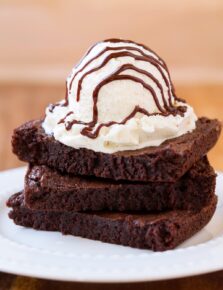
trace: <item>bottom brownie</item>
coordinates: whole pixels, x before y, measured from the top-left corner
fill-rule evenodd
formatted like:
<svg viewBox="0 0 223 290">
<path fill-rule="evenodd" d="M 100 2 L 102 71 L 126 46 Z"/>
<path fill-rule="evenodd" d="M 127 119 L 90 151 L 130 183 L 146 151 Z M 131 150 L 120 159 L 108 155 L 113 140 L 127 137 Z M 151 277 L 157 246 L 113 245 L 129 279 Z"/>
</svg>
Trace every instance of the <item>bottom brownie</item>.
<svg viewBox="0 0 223 290">
<path fill-rule="evenodd" d="M 105 242 L 140 248 L 150 249 L 154 251 L 164 251 L 174 248 L 203 228 L 210 220 L 216 210 L 217 197 L 214 196 L 208 205 L 196 212 L 183 210 L 177 210 L 153 214 L 137 214 L 102 212 L 89 213 L 67 212 L 33 211 L 25 207 L 23 192 L 14 194 L 8 201 L 7 205 L 12 208 L 8 216 L 18 225 L 29 227 L 39 230 L 54 231 L 59 231 L 64 234 L 68 234 Z"/>
</svg>

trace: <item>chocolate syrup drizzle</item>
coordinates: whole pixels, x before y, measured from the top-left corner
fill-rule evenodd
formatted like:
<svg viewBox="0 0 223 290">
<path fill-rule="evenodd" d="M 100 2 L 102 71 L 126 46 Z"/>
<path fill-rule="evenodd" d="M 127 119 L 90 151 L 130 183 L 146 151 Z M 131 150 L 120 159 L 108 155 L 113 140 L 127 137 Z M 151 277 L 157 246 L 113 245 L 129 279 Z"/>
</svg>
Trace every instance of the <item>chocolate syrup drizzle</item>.
<svg viewBox="0 0 223 290">
<path fill-rule="evenodd" d="M 81 124 L 86 126 L 81 130 L 81 134 L 93 139 L 97 137 L 102 127 L 108 127 L 117 124 L 124 124 L 138 113 L 141 113 L 147 116 L 158 115 L 167 116 L 171 114 L 176 115 L 178 114 L 183 115 L 186 110 L 186 106 L 181 106 L 175 107 L 171 100 L 173 95 L 174 100 L 184 102 L 184 101 L 175 96 L 173 85 L 171 81 L 168 69 L 164 61 L 154 52 L 146 46 L 128 40 L 112 39 L 104 40 L 106 42 L 115 43 L 122 42 L 127 44 L 132 43 L 142 47 L 156 56 L 144 53 L 140 48 L 132 47 L 127 45 L 118 47 L 107 47 L 92 58 L 75 73 L 71 79 L 69 87 L 66 84 L 66 92 L 65 101 L 63 104 L 59 103 L 52 106 L 50 110 L 52 112 L 55 106 L 61 105 L 62 106 L 69 106 L 69 101 L 68 96 L 74 80 L 80 72 L 81 72 L 92 62 L 107 52 L 111 51 L 105 58 L 100 65 L 84 73 L 78 81 L 76 100 L 78 103 L 80 100 L 83 80 L 89 75 L 103 68 L 111 59 L 121 57 L 130 57 L 136 60 L 150 63 L 159 71 L 168 89 L 168 101 L 165 99 L 162 85 L 160 83 L 153 75 L 146 71 L 138 68 L 131 64 L 125 64 L 123 65 L 95 86 L 92 96 L 93 98 L 93 117 L 91 122 L 84 122 L 76 120 L 66 122 L 66 118 L 75 112 L 71 111 L 62 119 L 57 124 L 66 123 L 66 129 L 70 130 L 74 124 Z M 161 113 L 150 113 L 139 106 L 135 106 L 134 110 L 123 120 L 120 122 L 110 121 L 112 122 L 103 123 L 96 127 L 98 119 L 98 112 L 97 103 L 100 90 L 104 85 L 117 80 L 130 80 L 141 84 L 144 88 L 150 92 L 156 105 L 160 112 Z M 127 70 L 133 70 L 146 76 L 153 80 L 159 89 L 163 100 L 163 108 L 160 104 L 157 95 L 152 87 L 141 79 L 132 75 L 120 74 Z M 76 68 L 81 64 L 83 60 L 91 51 L 97 43 L 91 47 L 82 59 Z M 163 69 L 167 72 L 168 78 L 163 71 Z M 132 53 L 139 51 L 140 55 Z M 112 52 L 118 50 L 120 52 Z"/>
</svg>

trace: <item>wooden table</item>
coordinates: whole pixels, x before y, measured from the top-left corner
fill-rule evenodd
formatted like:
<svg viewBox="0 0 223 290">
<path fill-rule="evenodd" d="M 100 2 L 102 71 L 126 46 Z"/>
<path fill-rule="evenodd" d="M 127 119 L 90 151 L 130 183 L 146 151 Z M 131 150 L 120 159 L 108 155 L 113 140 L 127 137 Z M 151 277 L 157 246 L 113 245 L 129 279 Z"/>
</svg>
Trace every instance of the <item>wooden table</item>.
<svg viewBox="0 0 223 290">
<path fill-rule="evenodd" d="M 5 84 L 0 86 L 0 169 L 2 170 L 22 165 L 11 152 L 10 139 L 13 128 L 19 125 L 26 120 L 37 118 L 44 115 L 44 109 L 47 104 L 61 99 L 64 95 L 64 88 L 60 85 L 45 85 Z M 161 290 L 174 289 L 197 290 L 223 289 L 223 271 L 220 272 L 191 278 L 180 279 L 168 281 L 149 283 L 125 284 L 114 284 L 110 285 L 100 284 L 72 283 L 49 281 L 0 273 L 0 290 L 11 289 L 15 290 L 40 289 L 109 289 L 157 289 Z M 180 85 L 176 86 L 178 95 L 187 99 L 190 104 L 193 105 L 198 115 L 205 115 L 211 117 L 216 117 L 223 121 L 223 85 Z M 223 170 L 223 136 L 209 155 L 210 160 L 214 167 L 219 170 Z"/>
</svg>

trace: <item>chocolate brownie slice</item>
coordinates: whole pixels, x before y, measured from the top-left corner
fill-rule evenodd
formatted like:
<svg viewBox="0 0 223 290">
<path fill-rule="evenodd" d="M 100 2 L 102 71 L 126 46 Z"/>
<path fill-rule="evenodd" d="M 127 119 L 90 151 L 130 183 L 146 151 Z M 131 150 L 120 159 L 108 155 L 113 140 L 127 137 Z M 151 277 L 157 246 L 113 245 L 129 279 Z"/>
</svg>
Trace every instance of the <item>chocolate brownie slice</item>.
<svg viewBox="0 0 223 290">
<path fill-rule="evenodd" d="M 45 166 L 30 165 L 25 178 L 25 186 L 24 193 L 26 206 L 32 209 L 41 210 L 66 211 L 108 210 L 123 211 L 138 211 L 142 210 L 151 211 L 159 211 L 167 209 L 191 209 L 198 210 L 209 203 L 214 194 L 216 178 L 215 172 L 208 162 L 207 157 L 205 157 L 199 161 L 182 177 L 174 183 L 160 182 L 155 183 L 125 182 L 115 181 L 97 178 L 72 176 L 62 174 Z"/>
<path fill-rule="evenodd" d="M 133 151 L 122 151 L 111 154 L 107 154 L 86 149 L 75 149 L 62 144 L 52 136 L 45 133 L 41 125 L 42 120 L 30 121 L 15 130 L 12 139 L 13 152 L 22 160 L 39 165 L 46 165 L 60 171 L 77 175 L 90 175 L 117 180 L 146 181 L 157 182 L 174 182 L 186 173 L 191 166 L 205 155 L 215 144 L 219 137 L 221 129 L 221 123 L 217 120 L 212 120 L 205 118 L 200 118 L 196 124 L 196 129 L 190 133 L 185 134 L 177 138 L 166 141 L 158 147 L 149 147 Z"/>
<path fill-rule="evenodd" d="M 23 193 L 19 193 L 12 196 L 8 202 L 8 206 L 13 208 L 8 215 L 18 225 L 29 227 L 39 230 L 54 231 L 59 231 L 65 234 L 69 234 L 110 243 L 117 244 L 139 248 L 151 249 L 155 251 L 163 251 L 172 249 L 193 235 L 204 227 L 208 223 L 215 212 L 217 197 L 214 196 L 208 205 L 199 211 L 183 211 L 178 210 L 154 214 L 138 214 L 116 213 L 101 212 L 89 213 L 67 212 L 37 211 L 33 211 L 25 207 Z"/>
</svg>

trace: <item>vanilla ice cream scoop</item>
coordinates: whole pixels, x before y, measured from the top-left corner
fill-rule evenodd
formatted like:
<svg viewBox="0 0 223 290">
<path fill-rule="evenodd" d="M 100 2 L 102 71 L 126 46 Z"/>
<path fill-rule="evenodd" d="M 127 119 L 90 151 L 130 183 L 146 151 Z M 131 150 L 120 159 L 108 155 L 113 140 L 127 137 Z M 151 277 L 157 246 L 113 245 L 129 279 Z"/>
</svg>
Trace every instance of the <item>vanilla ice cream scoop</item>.
<svg viewBox="0 0 223 290">
<path fill-rule="evenodd" d="M 126 150 L 134 150 L 149 146 L 158 146 L 167 139 L 177 137 L 194 129 L 197 118 L 192 108 L 183 101 L 175 96 L 174 90 L 166 64 L 157 54 L 145 46 L 131 41 L 116 39 L 109 39 L 95 44 L 88 51 L 81 61 L 72 71 L 67 80 L 67 88 L 65 100 L 47 108 L 43 127 L 46 133 L 54 135 L 55 139 L 66 145 L 76 148 L 85 148 L 100 152 L 111 153 Z"/>
</svg>

